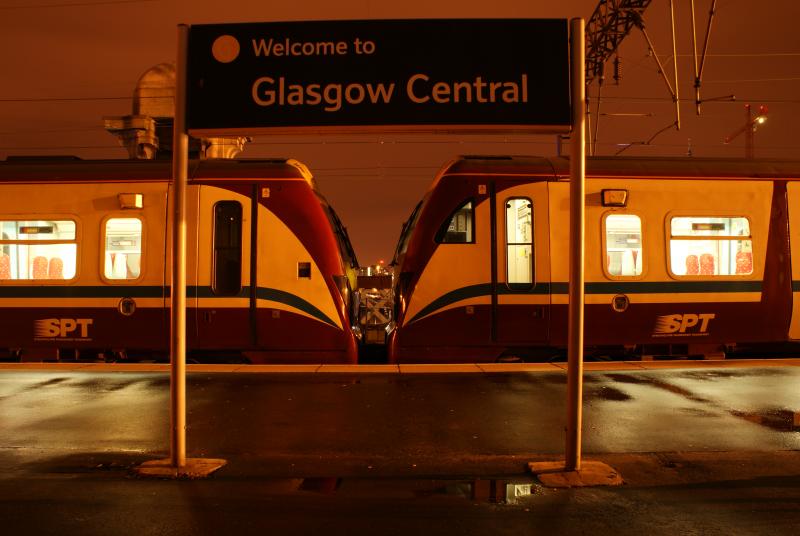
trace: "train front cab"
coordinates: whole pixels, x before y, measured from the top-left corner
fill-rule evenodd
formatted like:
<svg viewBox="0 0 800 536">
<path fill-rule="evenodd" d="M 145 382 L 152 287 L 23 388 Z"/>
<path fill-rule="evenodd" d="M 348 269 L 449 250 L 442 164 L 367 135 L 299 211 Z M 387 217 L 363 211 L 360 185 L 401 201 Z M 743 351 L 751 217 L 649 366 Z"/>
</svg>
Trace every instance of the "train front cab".
<svg viewBox="0 0 800 536">
<path fill-rule="evenodd" d="M 286 362 L 293 363 L 356 362 L 358 353 L 349 320 L 349 300 L 346 270 L 328 215 L 315 192 L 300 180 L 275 180 L 226 184 L 213 181 L 190 190 L 190 203 L 200 213 L 189 216 L 199 223 L 194 247 L 190 247 L 189 300 L 190 347 L 198 354 L 223 355 L 231 349 L 240 349 L 245 360 L 256 363 Z"/>
<path fill-rule="evenodd" d="M 548 348 L 551 309 L 549 209 L 547 176 L 521 179 L 487 176 L 481 177 L 446 174 L 438 178 L 415 217 L 407 225 L 398 248 L 397 327 L 389 338 L 389 359 L 394 362 L 415 361 L 438 362 L 495 361 L 510 348 L 524 348 L 529 352 L 550 355 L 553 350 Z"/>
<path fill-rule="evenodd" d="M 168 162 L 85 162 L 44 165 L 37 163 L 3 165 L 0 210 L 0 314 L 4 328 L 0 342 L 0 357 L 26 360 L 93 359 L 102 356 L 118 359 L 167 359 L 169 343 L 169 300 L 170 248 Z M 201 162 L 187 190 L 187 347 L 190 359 L 242 359 L 254 362 L 356 362 L 356 346 L 349 320 L 346 270 L 325 203 L 321 201 L 306 170 L 300 164 L 268 162 Z"/>
<path fill-rule="evenodd" d="M 585 300 L 585 343 L 588 356 L 637 357 L 654 354 L 722 356 L 725 349 L 800 338 L 800 284 L 800 267 L 788 259 L 800 259 L 800 211 L 790 209 L 791 227 L 786 214 L 787 181 L 723 176 L 680 170 L 662 177 L 593 173 L 586 185 Z M 397 328 L 389 341 L 391 361 L 491 361 L 504 357 L 547 359 L 563 355 L 567 339 L 569 252 L 569 182 L 563 177 L 505 172 L 500 165 L 493 174 L 442 174 L 428 193 L 405 252 L 399 259 Z M 793 181 L 788 183 L 789 207 L 800 206 L 800 190 Z M 786 229 L 791 228 L 791 257 Z"/>
</svg>

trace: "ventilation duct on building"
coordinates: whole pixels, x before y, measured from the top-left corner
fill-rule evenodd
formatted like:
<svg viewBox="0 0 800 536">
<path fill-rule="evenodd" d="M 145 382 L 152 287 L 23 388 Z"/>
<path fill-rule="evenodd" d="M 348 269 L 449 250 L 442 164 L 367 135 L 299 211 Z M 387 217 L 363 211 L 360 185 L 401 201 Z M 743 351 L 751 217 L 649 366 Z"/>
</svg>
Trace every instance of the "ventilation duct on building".
<svg viewBox="0 0 800 536">
<path fill-rule="evenodd" d="M 104 125 L 107 131 L 117 137 L 121 145 L 127 149 L 131 159 L 141 159 L 172 158 L 172 135 L 174 119 L 175 73 L 175 65 L 168 63 L 161 63 L 147 70 L 139 79 L 133 94 L 132 115 L 104 117 Z M 243 150 L 245 144 L 252 140 L 248 137 L 218 137 L 197 139 L 190 137 L 189 150 L 200 158 L 236 158 Z"/>
</svg>

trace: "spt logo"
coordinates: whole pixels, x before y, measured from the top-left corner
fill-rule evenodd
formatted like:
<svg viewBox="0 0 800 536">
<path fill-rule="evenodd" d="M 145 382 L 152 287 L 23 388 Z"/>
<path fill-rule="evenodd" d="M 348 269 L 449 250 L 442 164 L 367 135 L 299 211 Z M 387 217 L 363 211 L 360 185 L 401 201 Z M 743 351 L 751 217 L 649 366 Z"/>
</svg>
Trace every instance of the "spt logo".
<svg viewBox="0 0 800 536">
<path fill-rule="evenodd" d="M 36 320 L 34 324 L 34 335 L 36 339 L 81 340 L 89 340 L 89 328 L 93 323 L 93 319 L 85 318 L 51 318 L 47 319 Z"/>
<path fill-rule="evenodd" d="M 715 318 L 715 314 L 711 313 L 706 313 L 702 314 L 678 314 L 666 315 L 657 317 L 653 336 L 680 336 L 684 335 L 699 336 L 708 335 L 710 321 Z"/>
</svg>

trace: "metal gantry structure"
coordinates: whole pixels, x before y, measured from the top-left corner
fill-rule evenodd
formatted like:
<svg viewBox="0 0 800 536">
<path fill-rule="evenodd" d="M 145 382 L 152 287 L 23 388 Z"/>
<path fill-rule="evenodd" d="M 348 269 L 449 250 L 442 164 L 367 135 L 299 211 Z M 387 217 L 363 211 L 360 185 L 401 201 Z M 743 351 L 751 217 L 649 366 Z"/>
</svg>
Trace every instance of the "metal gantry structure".
<svg viewBox="0 0 800 536">
<path fill-rule="evenodd" d="M 606 61 L 615 53 L 623 40 L 630 32 L 632 28 L 640 23 L 644 12 L 652 0 L 600 0 L 586 27 L 586 81 L 588 85 L 596 78 L 602 78 Z"/>
<path fill-rule="evenodd" d="M 643 21 L 643 13 L 653 0 L 600 0 L 586 26 L 585 32 L 586 50 L 586 64 L 585 72 L 587 101 L 589 94 L 588 87 L 596 79 L 598 83 L 596 114 L 593 133 L 591 122 L 587 125 L 588 141 L 587 145 L 590 155 L 595 154 L 599 128 L 601 93 L 604 80 L 605 63 L 616 53 L 621 43 L 634 27 L 644 28 Z M 619 83 L 619 63 L 618 58 L 615 62 L 615 81 Z M 587 102 L 586 110 L 589 115 L 591 108 Z"/>
<path fill-rule="evenodd" d="M 617 52 L 621 43 L 634 27 L 638 28 L 642 33 L 663 80 L 675 105 L 675 121 L 658 131 L 646 141 L 629 144 L 616 154 L 635 144 L 649 145 L 656 136 L 674 127 L 679 131 L 681 126 L 680 111 L 680 103 L 675 32 L 675 17 L 674 0 L 668 0 L 669 4 L 672 29 L 672 59 L 674 74 L 673 83 L 668 77 L 645 27 L 644 13 L 653 0 L 600 0 L 586 27 L 586 82 L 587 88 L 594 80 L 598 80 L 597 108 L 594 132 L 588 127 L 590 155 L 595 153 L 599 123 L 600 94 L 604 80 L 605 63 Z M 695 0 L 690 0 L 694 70 L 694 82 L 696 113 L 700 116 L 701 104 L 700 87 L 717 0 L 711 0 L 705 36 L 701 52 L 698 57 L 695 15 Z M 619 83 L 619 57 L 615 61 L 614 80 Z M 735 100 L 731 95 L 724 100 Z"/>
</svg>

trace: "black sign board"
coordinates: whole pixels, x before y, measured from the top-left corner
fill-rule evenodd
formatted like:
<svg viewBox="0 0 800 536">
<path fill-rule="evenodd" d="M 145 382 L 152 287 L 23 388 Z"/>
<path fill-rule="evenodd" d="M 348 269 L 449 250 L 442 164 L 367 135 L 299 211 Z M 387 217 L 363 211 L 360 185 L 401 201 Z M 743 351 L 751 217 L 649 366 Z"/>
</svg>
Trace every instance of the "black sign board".
<svg viewBox="0 0 800 536">
<path fill-rule="evenodd" d="M 190 27 L 187 79 L 187 124 L 192 134 L 240 134 L 261 131 L 305 129 L 343 131 L 375 130 L 424 131 L 568 131 L 570 122 L 568 22 L 558 19 L 423 20 L 330 21 L 196 25 Z"/>
</svg>

